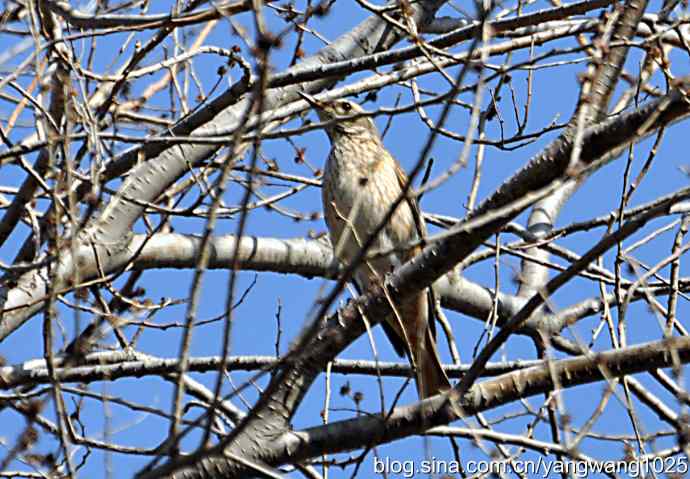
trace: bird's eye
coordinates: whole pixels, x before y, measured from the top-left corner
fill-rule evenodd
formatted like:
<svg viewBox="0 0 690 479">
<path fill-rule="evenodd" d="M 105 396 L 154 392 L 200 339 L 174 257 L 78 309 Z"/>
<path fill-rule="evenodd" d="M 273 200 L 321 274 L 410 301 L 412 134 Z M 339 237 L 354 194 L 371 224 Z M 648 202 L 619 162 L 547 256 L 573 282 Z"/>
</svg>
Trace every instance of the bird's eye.
<svg viewBox="0 0 690 479">
<path fill-rule="evenodd" d="M 344 112 L 349 112 L 352 110 L 352 106 L 351 104 L 347 102 L 343 102 L 342 104 L 341 102 L 341 106 Z"/>
</svg>

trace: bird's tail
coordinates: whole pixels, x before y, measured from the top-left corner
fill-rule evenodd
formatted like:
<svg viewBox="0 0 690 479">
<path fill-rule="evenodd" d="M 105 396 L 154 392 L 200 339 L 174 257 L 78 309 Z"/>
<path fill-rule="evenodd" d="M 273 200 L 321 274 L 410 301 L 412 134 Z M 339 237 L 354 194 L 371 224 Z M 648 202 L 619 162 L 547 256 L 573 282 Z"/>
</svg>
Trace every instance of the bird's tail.
<svg viewBox="0 0 690 479">
<path fill-rule="evenodd" d="M 448 377 L 442 367 L 435 341 L 431 333 L 431 329 L 427 327 L 425 336 L 424 347 L 420 347 L 417 352 L 415 360 L 417 369 L 416 380 L 417 387 L 420 398 L 424 399 L 449 390 L 451 387 Z"/>
<path fill-rule="evenodd" d="M 430 313 L 427 293 L 422 293 L 413 301 L 399 308 L 400 315 L 388 318 L 390 326 L 401 339 L 415 367 L 415 379 L 420 399 L 425 399 L 450 389 L 451 385 L 445 372 L 442 367 L 433 332 L 432 333 L 434 319 Z M 395 320 L 399 318 L 399 322 Z"/>
</svg>

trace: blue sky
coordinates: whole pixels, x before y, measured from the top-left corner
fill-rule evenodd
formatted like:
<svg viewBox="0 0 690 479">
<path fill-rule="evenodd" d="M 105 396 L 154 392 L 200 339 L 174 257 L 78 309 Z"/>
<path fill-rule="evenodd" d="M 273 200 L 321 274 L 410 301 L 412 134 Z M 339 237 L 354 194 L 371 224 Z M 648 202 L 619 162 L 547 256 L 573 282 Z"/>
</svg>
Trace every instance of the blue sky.
<svg viewBox="0 0 690 479">
<path fill-rule="evenodd" d="M 239 272 L 238 296 L 255 281 L 257 283 L 234 313 L 232 354 L 275 355 L 276 315 L 280 304 L 282 332 L 281 353 L 285 351 L 306 323 L 319 292 L 331 288 L 333 282 L 285 274 Z M 535 70 L 532 103 L 527 132 L 534 132 L 553 121 L 560 123 L 569 120 L 577 99 L 577 75 L 585 69 L 584 63 Z M 165 421 L 86 398 L 81 412 L 87 435 L 98 438 L 110 413 L 114 442 L 145 447 L 155 447 L 166 435 Z M 631 205 L 642 203 L 687 185 L 687 178 L 678 168 L 688 163 L 686 143 L 687 123 L 670 127 L 649 173 L 634 196 Z M 618 205 L 626 159 L 621 157 L 594 174 L 567 204 L 557 224 L 562 225 L 607 213 Z M 557 130 L 514 152 L 487 147 L 479 196 L 480 201 L 559 134 Z M 395 117 L 383 142 L 407 170 L 416 162 L 430 132 L 414 112 Z M 152 376 L 89 384 L 92 391 L 118 395 L 170 411 L 172 386 Z M 440 187 L 423 197 L 423 210 L 462 218 L 472 176 L 473 158 L 469 165 Z M 274 212 L 260 209 L 251 213 L 246 234 L 282 238 L 302 237 L 326 230 L 322 220 L 296 222 Z M 344 384 L 365 395 L 359 407 L 371 413 L 379 410 L 377 387 L 372 377 L 333 375 L 330 420 L 353 418 L 353 399 L 337 394 Z M 42 356 L 41 318 L 37 316 L 0 345 L 0 354 L 11 364 Z M 379 457 L 418 460 L 426 456 L 453 459 L 449 440 L 412 438 L 376 448 Z M 192 276 L 187 270 L 154 270 L 145 272 L 141 285 L 154 301 L 163 297 L 182 299 L 188 295 Z M 219 315 L 224 308 L 229 272 L 211 270 L 205 274 L 199 320 Z M 364 19 L 363 11 L 352 2 L 339 2 L 328 16 L 311 25 L 330 40 Z M 606 385 L 601 383 L 575 388 L 564 395 L 564 405 L 578 427 L 594 410 Z M 469 362 L 484 326 L 480 321 L 446 310 L 455 332 L 463 363 Z M 175 357 L 179 350 L 180 330 L 147 330 L 138 343 L 138 350 L 161 357 Z M 630 344 L 660 338 L 657 321 L 644 304 L 637 303 L 631 307 L 628 318 Z M 282 140 L 263 141 L 260 154 L 277 162 L 282 171 L 312 177 L 309 167 L 294 162 L 294 150 Z M 321 376 L 311 389 L 292 424 L 297 429 L 320 424 L 325 384 Z M 220 354 L 221 327 L 217 323 L 194 330 L 191 354 L 201 356 Z M 320 130 L 292 138 L 298 147 L 305 148 L 308 162 L 321 169 L 329 147 L 326 135 Z M 99 52 L 93 69 L 100 72 L 113 63 L 119 66 L 134 46 L 131 41 L 124 56 L 115 56 L 127 35 L 121 34 L 99 39 Z M 630 423 L 624 406 L 614 398 L 593 431 L 631 434 Z M 556 294 L 552 303 L 561 308 L 598 294 L 596 285 L 579 278 Z M 440 137 L 431 155 L 435 161 L 432 177 L 441 174 L 458 156 L 463 144 Z M 670 254 L 675 228 L 639 250 L 637 259 L 651 264 Z M 321 211 L 320 190 L 311 187 L 281 203 L 283 207 L 306 213 Z M 514 337 L 495 359 L 535 359 L 534 347 L 525 337 Z M 597 457 L 622 458 L 623 452 L 619 443 L 591 440 L 583 442 L 582 452 Z M 412 102 L 410 90 L 395 86 L 379 94 L 376 103 L 363 103 L 367 109 L 393 106 L 400 95 L 400 105 Z M 225 60 L 210 56 L 195 58 L 196 73 L 207 88 L 216 82 L 216 70 Z M 113 454 L 114 477 L 130 477 L 147 462 L 136 456 Z M 500 290 L 515 293 L 513 278 L 521 265 L 517 258 L 505 255 L 500 260 Z M 601 229 L 560 239 L 558 243 L 581 254 L 603 235 Z M 0 436 L 10 441 L 23 426 L 23 420 L 7 409 L 0 411 Z M 509 89 L 505 88 L 498 102 L 507 137 L 515 132 L 515 123 Z M 230 33 L 229 23 L 221 23 L 205 43 L 226 48 L 243 43 Z M 488 287 L 495 287 L 492 261 L 469 268 L 464 275 Z M 95 450 L 79 474 L 83 477 L 105 477 L 105 454 Z M 21 227 L 0 250 L 0 262 L 9 263 L 29 230 Z M 340 358 L 373 359 L 367 337 L 362 337 L 341 354 Z M 292 58 L 292 39 L 270 57 L 276 71 L 282 71 Z M 469 114 L 457 107 L 446 126 L 462 135 L 466 132 Z M 496 427 L 500 431 L 521 434 L 533 417 L 519 416 Z M 176 232 L 200 234 L 204 224 L 199 219 L 174 219 Z M 184 320 L 185 304 L 164 309 L 154 320 L 164 323 Z M 381 360 L 398 360 L 378 327 L 374 334 Z M 25 176 L 13 166 L 4 166 L 0 175 L 3 185 L 19 185 Z M 32 131 L 32 116 L 26 111 L 10 137 L 15 142 Z M 526 100 L 526 71 L 512 73 L 518 105 Z M 633 177 L 646 159 L 652 140 L 648 140 L 634 148 Z M 639 403 L 635 411 L 652 432 L 659 428 L 657 418 Z M 595 316 L 578 324 L 575 333 L 588 339 L 600 319 Z M 463 460 L 486 458 L 479 449 L 462 440 L 461 453 Z M 675 400 L 642 374 L 639 380 L 675 408 Z M 62 307 L 62 323 L 69 339 L 76 323 L 73 313 Z M 488 421 L 522 409 L 513 403 L 486 414 Z M 386 398 L 389 405 L 404 380 L 386 379 Z M 216 227 L 217 234 L 235 233 L 238 222 L 223 218 Z M 305 35 L 304 51 L 307 55 L 315 53 L 323 44 L 311 35 Z M 673 66 L 676 75 L 689 74 L 687 58 L 678 53 Z M 439 90 L 445 86 L 438 76 L 420 79 L 420 87 Z M 244 191 L 233 184 L 226 194 L 227 204 L 237 204 Z M 357 477 L 374 477 L 371 452 L 360 469 Z M 661 218 L 630 240 L 630 244 L 673 218 Z M 56 443 L 43 433 L 39 449 L 45 452 L 56 451 Z M 633 49 L 626 66 L 634 72 L 641 58 L 641 51 Z M 605 330 L 593 347 L 599 350 L 610 349 L 610 340 Z M 403 404 L 416 401 L 416 391 L 410 382 L 402 397 Z M 212 388 L 216 373 L 192 374 L 198 380 Z M 489 122 L 486 135 L 494 139 L 500 136 L 500 123 Z M 285 26 L 267 11 L 268 25 L 276 32 Z M 540 48 L 536 51 L 574 45 L 569 38 Z M 0 100 L 2 124 L 14 106 Z M 167 89 L 153 102 L 163 107 L 170 103 Z M 536 437 L 551 440 L 546 425 L 538 425 Z M 133 84 L 133 95 L 142 90 L 155 76 Z M 182 447 L 195 448 L 200 436 L 192 433 Z M 674 436 L 657 441 L 659 449 L 676 444 Z M 236 20 L 251 31 L 251 17 L 241 14 Z M 241 384 L 249 375 L 232 372 L 233 384 Z M 543 404 L 542 396 L 527 400 L 535 411 Z M 679 305 L 679 318 L 683 318 L 689 306 L 683 297 Z M 349 83 L 373 74 L 364 71 L 344 81 Z M 162 59 L 160 49 L 144 62 L 149 64 Z M 528 57 L 526 51 L 513 54 L 513 64 Z M 256 397 L 256 391 L 249 387 L 245 398 L 251 403 Z M 606 266 L 612 267 L 615 250 L 604 257 Z M 375 121 L 382 130 L 389 118 L 380 115 Z M 10 45 L 17 38 L 0 35 L 0 42 Z M 443 339 L 440 351 L 447 362 L 450 358 Z M 73 45 L 79 53 L 88 47 L 88 41 Z M 432 120 L 438 118 L 439 108 L 428 108 Z M 536 2 L 529 10 L 549 7 L 546 2 Z M 2 77 L 15 64 L 0 65 Z M 197 417 L 202 410 L 193 407 L 187 417 Z M 491 64 L 500 65 L 506 57 L 490 58 Z M 142 32 L 135 37 L 144 41 L 152 32 Z M 45 408 L 46 417 L 53 419 L 52 408 Z M 282 188 L 267 188 L 265 192 L 281 192 Z M 64 344 L 57 327 L 57 344 Z M 343 471 L 335 469 L 332 477 L 340 477 Z M 529 451 L 522 459 L 538 457 Z M 501 242 L 515 239 L 502 234 Z M 82 315 L 81 324 L 86 324 L 90 317 Z M 460 98 L 471 103 L 472 94 Z M 20 77 L 21 85 L 32 79 Z M 300 119 L 285 126 L 300 125 Z M 111 336 L 104 342 L 115 345 Z M 583 58 L 581 53 L 566 58 Z M 517 221 L 525 223 L 524 213 Z M 221 90 L 230 82 L 224 79 Z"/>
</svg>

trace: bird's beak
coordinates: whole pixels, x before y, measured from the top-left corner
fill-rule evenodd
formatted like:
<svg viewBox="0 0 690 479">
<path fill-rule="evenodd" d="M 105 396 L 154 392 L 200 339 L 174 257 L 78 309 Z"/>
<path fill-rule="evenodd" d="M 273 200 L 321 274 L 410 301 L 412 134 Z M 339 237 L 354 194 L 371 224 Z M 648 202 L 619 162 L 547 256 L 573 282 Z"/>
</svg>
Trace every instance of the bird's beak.
<svg viewBox="0 0 690 479">
<path fill-rule="evenodd" d="M 324 108 L 324 104 L 312 96 L 306 93 L 299 91 L 298 92 L 298 93 L 307 103 L 313 107 L 318 110 L 323 110 Z"/>
</svg>

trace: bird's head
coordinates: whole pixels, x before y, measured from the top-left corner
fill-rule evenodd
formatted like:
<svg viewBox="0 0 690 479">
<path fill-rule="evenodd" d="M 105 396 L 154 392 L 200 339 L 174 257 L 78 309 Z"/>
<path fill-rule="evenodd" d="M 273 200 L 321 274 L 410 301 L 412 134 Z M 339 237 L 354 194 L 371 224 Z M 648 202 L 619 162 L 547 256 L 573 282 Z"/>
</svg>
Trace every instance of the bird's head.
<svg viewBox="0 0 690 479">
<path fill-rule="evenodd" d="M 371 117 L 367 116 L 358 116 L 366 111 L 358 104 L 351 101 L 340 99 L 323 101 L 319 100 L 308 94 L 300 92 L 299 94 L 315 109 L 321 121 L 326 122 L 334 122 L 326 127 L 326 131 L 332 139 L 340 135 L 354 135 L 359 136 L 364 135 L 373 136 L 378 138 L 378 131 Z"/>
</svg>

